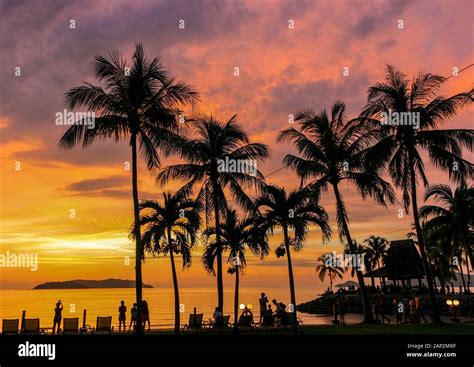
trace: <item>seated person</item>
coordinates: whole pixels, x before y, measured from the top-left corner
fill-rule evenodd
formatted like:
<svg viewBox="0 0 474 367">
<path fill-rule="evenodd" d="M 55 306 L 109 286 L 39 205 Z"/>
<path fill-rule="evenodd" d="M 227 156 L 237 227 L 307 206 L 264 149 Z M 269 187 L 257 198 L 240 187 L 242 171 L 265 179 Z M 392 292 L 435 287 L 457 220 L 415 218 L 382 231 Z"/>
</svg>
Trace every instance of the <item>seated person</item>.
<svg viewBox="0 0 474 367">
<path fill-rule="evenodd" d="M 262 320 L 262 325 L 265 326 L 272 326 L 275 320 L 271 306 L 272 305 L 268 305 L 268 308 L 265 313 Z"/>
<path fill-rule="evenodd" d="M 218 318 L 223 316 L 223 313 L 221 312 L 219 307 L 216 307 L 214 312 L 213 315 L 213 319 L 209 319 L 209 324 L 210 326 L 214 326 L 215 325 Z"/>
<path fill-rule="evenodd" d="M 239 324 L 241 324 L 241 326 L 251 326 L 253 322 L 253 314 L 251 310 L 247 307 L 246 306 L 239 318 Z"/>
</svg>

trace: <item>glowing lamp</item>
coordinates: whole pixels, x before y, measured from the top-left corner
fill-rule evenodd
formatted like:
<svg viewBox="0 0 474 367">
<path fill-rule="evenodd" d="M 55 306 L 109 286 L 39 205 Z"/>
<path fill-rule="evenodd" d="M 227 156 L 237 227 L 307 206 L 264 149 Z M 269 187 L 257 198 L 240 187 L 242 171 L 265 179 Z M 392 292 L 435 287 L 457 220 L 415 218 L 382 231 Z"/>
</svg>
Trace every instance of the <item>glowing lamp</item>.
<svg viewBox="0 0 474 367">
<path fill-rule="evenodd" d="M 460 302 L 458 301 L 460 300 L 453 300 L 453 305 L 458 306 Z"/>
<path fill-rule="evenodd" d="M 242 310 L 246 309 L 245 308 L 245 305 L 244 304 L 240 304 L 239 308 Z"/>
<path fill-rule="evenodd" d="M 247 308 L 251 310 L 253 307 L 253 305 L 252 304 L 248 304 L 247 307 Z"/>
<path fill-rule="evenodd" d="M 447 301 L 446 299 L 446 303 L 449 307 L 450 306 L 453 304 L 453 301 L 449 299 Z"/>
</svg>

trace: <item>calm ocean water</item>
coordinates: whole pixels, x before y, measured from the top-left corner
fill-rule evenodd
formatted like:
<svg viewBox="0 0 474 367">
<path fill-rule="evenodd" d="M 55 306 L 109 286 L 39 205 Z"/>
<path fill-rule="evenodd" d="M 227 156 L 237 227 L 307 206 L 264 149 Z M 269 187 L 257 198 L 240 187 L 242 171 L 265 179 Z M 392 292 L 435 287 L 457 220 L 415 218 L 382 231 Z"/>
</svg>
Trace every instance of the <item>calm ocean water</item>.
<svg viewBox="0 0 474 367">
<path fill-rule="evenodd" d="M 79 317 L 81 326 L 83 310 L 87 310 L 87 324 L 95 325 L 97 316 L 113 316 L 113 325 L 118 327 L 118 309 L 121 300 L 124 300 L 127 307 L 127 326 L 130 319 L 130 310 L 135 298 L 135 289 L 90 289 L 82 290 L 73 290 L 0 290 L 0 319 L 7 318 L 21 318 L 22 310 L 26 311 L 27 318 L 41 318 L 41 327 L 52 327 L 55 303 L 61 298 L 64 306 L 63 317 Z M 172 288 L 153 288 L 143 290 L 145 299 L 149 303 L 151 323 L 154 328 L 170 328 L 174 321 L 174 296 Z M 180 293 L 180 303 L 184 304 L 184 311 L 181 317 L 181 324 L 187 323 L 189 316 L 195 306 L 198 313 L 204 313 L 205 320 L 210 318 L 217 303 L 217 296 L 215 288 L 181 288 Z M 259 311 L 258 299 L 262 290 L 248 287 L 241 289 L 239 303 L 252 304 L 254 312 L 257 316 Z M 270 301 L 274 298 L 289 305 L 289 290 L 284 288 L 271 288 L 264 290 Z M 297 288 L 297 302 L 301 303 L 314 299 L 323 289 L 313 288 Z M 229 289 L 225 291 L 224 313 L 233 315 L 233 290 Z M 311 324 L 328 323 L 327 318 L 298 313 L 305 324 Z"/>
</svg>

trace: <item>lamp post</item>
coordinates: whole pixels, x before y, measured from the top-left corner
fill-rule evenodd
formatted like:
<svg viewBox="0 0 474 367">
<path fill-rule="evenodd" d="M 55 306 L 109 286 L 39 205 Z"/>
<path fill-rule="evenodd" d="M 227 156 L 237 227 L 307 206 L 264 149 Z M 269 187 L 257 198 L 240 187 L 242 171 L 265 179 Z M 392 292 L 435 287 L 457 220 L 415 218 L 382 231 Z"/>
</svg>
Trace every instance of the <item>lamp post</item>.
<svg viewBox="0 0 474 367">
<path fill-rule="evenodd" d="M 451 321 L 456 322 L 460 322 L 460 319 L 457 317 L 458 315 L 460 301 L 456 299 L 452 300 L 447 298 L 446 303 L 449 307 L 449 311 L 451 316 L 452 316 Z"/>
</svg>

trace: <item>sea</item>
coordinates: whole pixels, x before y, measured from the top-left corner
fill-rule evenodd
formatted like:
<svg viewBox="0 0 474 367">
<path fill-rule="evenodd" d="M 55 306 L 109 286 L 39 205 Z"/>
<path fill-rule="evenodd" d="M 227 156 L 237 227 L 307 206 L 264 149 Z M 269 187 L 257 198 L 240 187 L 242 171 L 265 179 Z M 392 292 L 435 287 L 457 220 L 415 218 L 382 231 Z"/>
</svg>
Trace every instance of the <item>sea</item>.
<svg viewBox="0 0 474 367">
<path fill-rule="evenodd" d="M 111 289 L 72 289 L 50 290 L 20 290 L 0 289 L 0 319 L 21 319 L 22 312 L 26 311 L 26 318 L 40 318 L 40 328 L 52 327 L 53 322 L 55 303 L 60 299 L 64 305 L 63 317 L 79 317 L 81 326 L 83 322 L 83 310 L 86 310 L 86 324 L 95 326 L 97 316 L 113 316 L 113 327 L 118 327 L 118 308 L 122 299 L 127 307 L 127 325 L 130 320 L 130 310 L 135 300 L 135 289 L 127 288 L 115 288 Z M 172 328 L 174 321 L 174 295 L 173 288 L 143 288 L 143 297 L 149 305 L 152 329 L 167 329 Z M 193 313 L 195 307 L 197 313 L 203 313 L 205 320 L 211 318 L 217 302 L 217 292 L 215 288 L 181 288 L 180 293 L 180 301 L 181 325 L 187 323 L 189 319 L 189 314 Z M 262 288 L 241 287 L 238 303 L 251 307 L 257 320 L 259 312 L 259 300 Z M 301 287 L 296 290 L 297 304 L 315 299 L 324 290 L 313 287 Z M 289 305 L 290 295 L 289 289 L 281 288 L 268 288 L 265 292 L 270 302 L 275 299 Z M 227 288 L 224 292 L 224 315 L 230 315 L 233 322 L 234 291 Z M 304 324 L 330 324 L 330 317 L 298 313 Z"/>
</svg>

